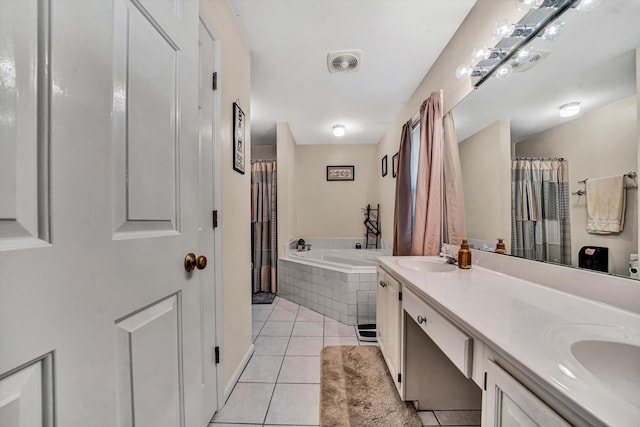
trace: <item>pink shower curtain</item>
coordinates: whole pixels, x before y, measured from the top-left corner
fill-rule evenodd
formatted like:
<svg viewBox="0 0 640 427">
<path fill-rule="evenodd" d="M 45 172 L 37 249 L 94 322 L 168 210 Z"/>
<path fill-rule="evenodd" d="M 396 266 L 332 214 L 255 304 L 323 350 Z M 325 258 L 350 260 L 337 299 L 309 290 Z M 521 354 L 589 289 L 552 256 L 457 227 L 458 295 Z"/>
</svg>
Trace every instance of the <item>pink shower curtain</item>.
<svg viewBox="0 0 640 427">
<path fill-rule="evenodd" d="M 443 205 L 443 242 L 458 245 L 461 243 L 461 238 L 466 236 L 465 215 L 463 185 L 461 166 L 460 162 L 458 144 L 453 117 L 451 113 L 447 113 L 443 120 L 443 174 L 444 182 Z"/>
<path fill-rule="evenodd" d="M 422 105 L 420 111 L 421 128 L 420 137 L 420 155 L 419 153 L 414 223 L 411 246 L 411 255 L 438 255 L 440 250 L 441 233 L 442 169 L 442 156 L 443 118 L 441 94 L 437 92 L 432 94 Z"/>
<path fill-rule="evenodd" d="M 411 120 L 403 126 L 398 157 L 398 165 L 396 185 L 396 191 L 394 215 L 394 229 L 393 256 L 402 256 L 411 255 L 411 217 L 412 213 L 411 174 Z"/>
</svg>

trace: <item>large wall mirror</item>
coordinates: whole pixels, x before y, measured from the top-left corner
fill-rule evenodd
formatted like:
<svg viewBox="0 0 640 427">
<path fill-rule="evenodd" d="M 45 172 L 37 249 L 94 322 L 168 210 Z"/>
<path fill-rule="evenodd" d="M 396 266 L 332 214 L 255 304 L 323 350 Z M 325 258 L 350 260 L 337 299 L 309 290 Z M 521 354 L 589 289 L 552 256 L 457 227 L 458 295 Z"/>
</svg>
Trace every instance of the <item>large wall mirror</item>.
<svg viewBox="0 0 640 427">
<path fill-rule="evenodd" d="M 545 232 L 552 247 L 561 239 L 569 245 L 568 258 L 557 257 L 548 261 L 579 267 L 579 251 L 585 246 L 608 248 L 608 273 L 631 277 L 629 265 L 632 254 L 638 254 L 638 189 L 638 178 L 626 177 L 626 203 L 623 232 L 611 234 L 593 234 L 586 231 L 587 212 L 585 195 L 574 194 L 586 190 L 582 180 L 638 172 L 638 101 L 636 51 L 640 46 L 640 0 L 611 0 L 605 1 L 589 13 L 571 9 L 559 19 L 565 23 L 561 37 L 552 43 L 538 38 L 531 45 L 535 52 L 529 62 L 516 69 L 508 79 L 500 80 L 492 77 L 453 109 L 463 171 L 468 236 L 478 249 L 494 250 L 497 237 L 504 237 L 510 254 L 512 245 L 512 216 L 516 215 L 512 203 L 512 158 L 556 159 L 561 158 L 566 162 L 568 224 L 558 229 L 539 228 L 536 232 Z M 578 101 L 582 110 L 575 117 L 560 117 L 559 106 Z"/>
</svg>

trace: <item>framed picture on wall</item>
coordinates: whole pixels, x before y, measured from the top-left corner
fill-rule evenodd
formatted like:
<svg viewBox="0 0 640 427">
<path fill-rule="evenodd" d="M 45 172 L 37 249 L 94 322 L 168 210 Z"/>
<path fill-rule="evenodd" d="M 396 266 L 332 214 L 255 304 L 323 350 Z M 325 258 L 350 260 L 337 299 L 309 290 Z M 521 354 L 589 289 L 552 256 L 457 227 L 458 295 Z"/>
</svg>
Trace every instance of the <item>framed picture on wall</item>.
<svg viewBox="0 0 640 427">
<path fill-rule="evenodd" d="M 355 177 L 354 166 L 326 166 L 326 181 L 354 181 Z"/>
<path fill-rule="evenodd" d="M 398 159 L 399 153 L 397 153 L 393 155 L 392 160 L 392 177 L 394 177 L 394 179 L 397 175 L 398 167 Z"/>
<path fill-rule="evenodd" d="M 233 104 L 233 118 L 234 116 L 233 125 L 233 169 L 242 174 L 245 174 L 245 117 L 243 111 L 235 101 Z"/>
<path fill-rule="evenodd" d="M 385 177 L 387 174 L 387 161 L 388 157 L 386 154 L 382 159 L 382 177 Z"/>
</svg>

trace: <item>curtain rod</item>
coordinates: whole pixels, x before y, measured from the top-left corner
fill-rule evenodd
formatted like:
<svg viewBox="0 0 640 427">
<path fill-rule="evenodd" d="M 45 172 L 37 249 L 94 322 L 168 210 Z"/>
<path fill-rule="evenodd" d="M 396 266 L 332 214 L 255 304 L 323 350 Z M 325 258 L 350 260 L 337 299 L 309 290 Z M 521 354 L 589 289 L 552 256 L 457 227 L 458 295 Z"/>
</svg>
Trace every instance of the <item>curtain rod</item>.
<svg viewBox="0 0 640 427">
<path fill-rule="evenodd" d="M 522 160 L 529 160 L 548 161 L 562 161 L 566 160 L 562 157 L 550 157 L 546 158 L 530 157 L 512 157 L 511 160 L 517 160 L 515 161 Z"/>
<path fill-rule="evenodd" d="M 253 159 L 251 160 L 252 164 L 254 162 L 266 162 L 275 161 L 278 159 Z"/>
<path fill-rule="evenodd" d="M 411 119 L 411 126 L 413 127 L 419 122 L 420 118 L 420 111 L 418 111 Z M 432 92 L 432 94 L 438 92 L 439 92 L 441 98 L 441 102 L 443 105 L 443 91 L 442 89 L 438 90 L 440 91 Z M 445 114 L 443 114 L 443 118 Z"/>
</svg>

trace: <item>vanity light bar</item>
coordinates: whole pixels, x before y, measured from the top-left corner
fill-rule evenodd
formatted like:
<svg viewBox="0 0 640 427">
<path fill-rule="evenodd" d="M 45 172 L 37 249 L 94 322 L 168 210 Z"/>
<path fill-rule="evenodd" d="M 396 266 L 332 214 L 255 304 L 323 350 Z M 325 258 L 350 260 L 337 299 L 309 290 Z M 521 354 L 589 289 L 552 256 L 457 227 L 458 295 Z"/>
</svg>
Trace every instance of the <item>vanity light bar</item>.
<svg viewBox="0 0 640 427">
<path fill-rule="evenodd" d="M 506 63 L 514 58 L 522 48 L 544 32 L 546 28 L 568 10 L 583 0 L 558 0 L 556 1 L 545 1 L 541 7 L 556 7 L 557 3 L 557 8 L 538 23 L 536 27 L 529 32 L 528 31 L 530 27 L 526 27 L 526 31 L 522 33 L 529 33 L 518 41 L 502 59 L 488 69 L 472 87 L 477 88 L 489 78 L 493 75 L 493 73 Z M 518 28 L 517 24 L 514 28 Z"/>
</svg>

